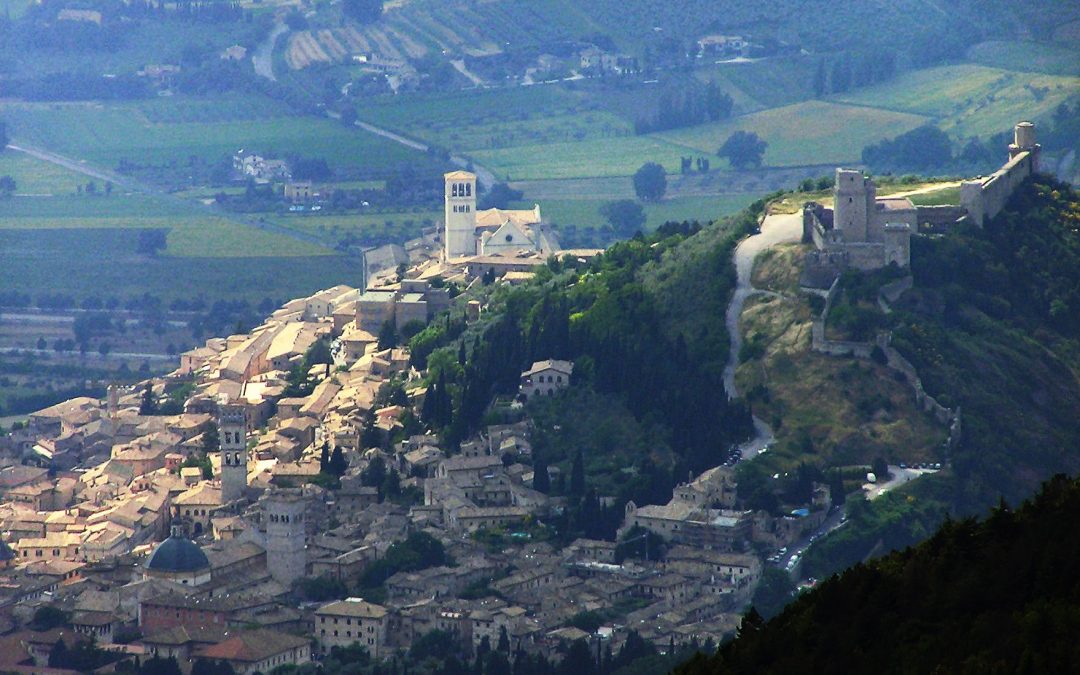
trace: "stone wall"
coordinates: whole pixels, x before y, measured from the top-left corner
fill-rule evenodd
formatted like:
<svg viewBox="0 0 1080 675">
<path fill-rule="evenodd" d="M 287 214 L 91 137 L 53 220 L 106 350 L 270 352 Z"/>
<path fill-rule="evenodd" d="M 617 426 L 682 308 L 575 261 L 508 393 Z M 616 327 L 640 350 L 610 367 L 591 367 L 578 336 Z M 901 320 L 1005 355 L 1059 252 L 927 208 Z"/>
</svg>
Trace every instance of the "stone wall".
<svg viewBox="0 0 1080 675">
<path fill-rule="evenodd" d="M 961 204 L 975 223 L 980 226 L 1000 212 L 1013 192 L 1026 178 L 1036 171 L 1036 156 L 1031 152 L 1024 150 L 1011 159 L 1000 169 L 990 176 L 982 179 L 964 182 L 961 186 Z"/>
<path fill-rule="evenodd" d="M 917 218 L 919 227 L 927 227 L 934 230 L 946 228 L 954 224 L 966 215 L 967 211 L 963 206 L 943 205 L 935 205 L 931 206 L 917 206 Z"/>
<path fill-rule="evenodd" d="M 960 440 L 962 429 L 960 408 L 951 409 L 943 405 L 934 397 L 926 392 L 915 367 L 891 345 L 892 336 L 890 332 L 879 333 L 874 342 L 863 342 L 828 340 L 825 335 L 825 323 L 838 290 L 839 282 L 837 278 L 826 294 L 826 302 L 823 311 L 812 323 L 812 340 L 811 347 L 813 351 L 834 356 L 847 356 L 866 359 L 872 358 L 875 347 L 880 348 L 886 359 L 886 366 L 901 374 L 913 390 L 916 403 L 921 409 L 929 413 L 940 423 L 949 426 L 948 446 L 952 450 Z M 879 295 L 879 304 L 893 301 L 913 284 L 913 278 L 909 276 L 883 286 Z"/>
</svg>

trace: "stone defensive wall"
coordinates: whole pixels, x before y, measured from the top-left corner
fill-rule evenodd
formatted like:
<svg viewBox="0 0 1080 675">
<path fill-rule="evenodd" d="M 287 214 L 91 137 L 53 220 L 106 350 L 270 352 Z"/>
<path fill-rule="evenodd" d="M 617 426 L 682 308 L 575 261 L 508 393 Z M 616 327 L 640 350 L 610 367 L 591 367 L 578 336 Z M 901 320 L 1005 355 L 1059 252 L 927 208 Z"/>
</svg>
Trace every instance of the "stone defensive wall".
<svg viewBox="0 0 1080 675">
<path fill-rule="evenodd" d="M 812 324 L 812 351 L 835 356 L 846 356 L 871 360 L 875 348 L 879 348 L 886 358 L 886 365 L 892 370 L 901 374 L 914 392 L 916 404 L 929 413 L 940 423 L 949 426 L 948 446 L 952 450 L 960 440 L 962 428 L 960 408 L 954 410 L 943 405 L 926 391 L 914 365 L 891 345 L 892 334 L 888 332 L 879 333 L 874 342 L 864 342 L 828 340 L 825 335 L 825 323 L 839 287 L 839 278 L 832 285 L 825 296 L 825 308 Z M 883 287 L 878 302 L 893 301 L 913 284 L 912 277 L 908 276 Z"/>
<path fill-rule="evenodd" d="M 981 179 L 963 182 L 961 186 L 961 204 L 975 224 L 981 226 L 1000 212 L 1015 189 L 1029 176 L 1037 171 L 1036 153 L 1029 151 L 1022 151 L 1012 158 L 1000 169 L 990 176 Z"/>
</svg>

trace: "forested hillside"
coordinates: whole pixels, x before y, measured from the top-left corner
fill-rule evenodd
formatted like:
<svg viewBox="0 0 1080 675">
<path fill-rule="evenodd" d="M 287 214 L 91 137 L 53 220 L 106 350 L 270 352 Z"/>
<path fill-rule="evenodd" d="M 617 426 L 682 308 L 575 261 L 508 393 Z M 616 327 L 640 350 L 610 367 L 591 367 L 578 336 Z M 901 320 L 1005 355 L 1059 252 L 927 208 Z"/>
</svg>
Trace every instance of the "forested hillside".
<svg viewBox="0 0 1080 675">
<path fill-rule="evenodd" d="M 983 229 L 965 228 L 940 237 L 913 239 L 912 264 L 916 287 L 902 298 L 889 318 L 896 347 L 916 366 L 928 392 L 945 405 L 962 410 L 963 438 L 950 457 L 951 471 L 923 479 L 872 504 L 850 510 L 850 524 L 811 549 L 806 561 L 806 572 L 822 576 L 864 559 L 871 551 L 905 546 L 921 540 L 946 514 L 978 514 L 1004 496 L 1012 505 L 1032 494 L 1040 482 L 1057 472 L 1076 474 L 1080 469 L 1080 344 L 1078 340 L 1078 292 L 1080 281 L 1080 199 L 1072 188 L 1042 176 L 1019 187 L 1006 209 Z"/>
<path fill-rule="evenodd" d="M 462 334 L 464 324 L 456 319 L 429 327 L 412 339 L 413 360 L 428 369 L 433 388 L 422 416 L 453 444 L 512 411 L 498 401 L 489 409 L 493 395 L 506 402 L 516 393 L 519 374 L 535 361 L 552 358 L 573 360 L 575 388 L 570 395 L 529 405 L 534 419 L 534 469 L 560 464 L 563 476 L 581 472 L 588 479 L 539 488 L 580 498 L 582 514 L 596 508 L 597 495 L 612 495 L 617 506 L 567 524 L 560 532 L 567 537 L 584 530 L 590 536 L 613 537 L 626 502 L 665 503 L 674 485 L 689 475 L 723 463 L 730 447 L 752 433 L 749 411 L 740 401 L 730 401 L 721 377 L 729 346 L 723 314 L 735 284 L 731 253 L 740 236 L 755 224 L 763 202 L 739 217 L 705 226 L 685 223 L 664 225 L 654 234 L 619 243 L 588 264 L 569 258 L 552 262 L 538 274 L 540 282 L 516 288 L 491 285 L 488 317 L 481 327 Z"/>
<path fill-rule="evenodd" d="M 1048 482 L 1036 497 L 1015 512 L 1001 506 L 984 520 L 949 521 L 924 544 L 870 563 L 858 565 L 795 601 L 778 617 L 766 624 L 753 612 L 745 618 L 737 638 L 712 657 L 698 656 L 674 671 L 679 675 L 812 672 L 817 673 L 1074 673 L 1080 661 L 1080 644 L 1072 637 L 1080 627 L 1080 572 L 1075 563 L 1080 557 L 1080 482 L 1059 476 Z"/>
</svg>

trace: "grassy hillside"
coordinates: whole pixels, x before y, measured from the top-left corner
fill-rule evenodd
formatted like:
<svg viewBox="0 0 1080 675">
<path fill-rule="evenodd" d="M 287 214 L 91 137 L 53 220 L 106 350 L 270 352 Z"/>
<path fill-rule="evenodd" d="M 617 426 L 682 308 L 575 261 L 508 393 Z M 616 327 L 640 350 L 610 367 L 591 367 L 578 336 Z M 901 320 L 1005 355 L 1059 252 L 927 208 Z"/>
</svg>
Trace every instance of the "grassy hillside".
<svg viewBox="0 0 1080 675">
<path fill-rule="evenodd" d="M 799 463 L 808 462 L 821 468 L 868 465 L 880 456 L 892 463 L 941 462 L 940 447 L 947 434 L 945 428 L 919 409 L 907 384 L 896 380 L 890 370 L 878 363 L 830 357 L 810 351 L 811 322 L 814 309 L 797 287 L 805 246 L 792 245 L 764 252 L 755 268 L 754 287 L 772 291 L 778 295 L 753 297 L 743 310 L 740 328 L 746 339 L 745 360 L 736 371 L 737 385 L 754 408 L 755 414 L 771 425 L 777 440 L 770 452 L 754 460 L 768 474 L 793 470 Z"/>
<path fill-rule="evenodd" d="M 1071 637 L 1080 627 L 1076 598 L 1080 595 L 1080 574 L 1074 562 L 1080 555 L 1080 482 L 1059 477 L 1046 484 L 1037 496 L 1016 511 L 999 508 L 983 521 L 949 522 L 925 543 L 866 565 L 858 565 L 801 597 L 767 625 L 754 614 L 745 617 L 737 638 L 710 658 L 699 656 L 673 671 L 678 675 L 815 672 L 822 673 L 882 672 L 1017 673 L 1072 672 L 1080 659 L 1080 645 Z"/>
</svg>

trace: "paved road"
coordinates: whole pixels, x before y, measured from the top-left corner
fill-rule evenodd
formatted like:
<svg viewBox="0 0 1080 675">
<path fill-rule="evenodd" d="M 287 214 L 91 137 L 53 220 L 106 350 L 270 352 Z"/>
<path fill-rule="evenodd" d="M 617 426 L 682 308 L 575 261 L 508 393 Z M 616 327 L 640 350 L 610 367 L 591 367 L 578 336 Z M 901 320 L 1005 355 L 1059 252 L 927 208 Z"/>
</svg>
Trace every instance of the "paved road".
<svg viewBox="0 0 1080 675">
<path fill-rule="evenodd" d="M 745 302 L 751 295 L 763 292 L 752 288 L 751 275 L 754 260 L 759 253 L 777 244 L 798 240 L 801 236 L 801 214 L 768 215 L 762 225 L 760 232 L 743 240 L 736 249 L 734 255 L 737 277 L 737 285 L 726 314 L 726 324 L 731 340 L 731 345 L 728 362 L 724 370 L 724 384 L 729 396 L 737 396 L 734 377 L 741 345 L 741 337 L 738 324 Z M 742 459 L 749 459 L 763 452 L 774 439 L 771 429 L 760 418 L 754 417 L 755 436 L 739 446 Z"/>
<path fill-rule="evenodd" d="M 364 130 L 418 151 L 425 152 L 429 151 L 429 145 L 423 142 L 409 138 L 387 129 L 359 120 L 354 125 Z M 495 184 L 496 178 L 492 172 L 484 167 L 472 163 L 471 171 L 476 174 L 479 182 L 489 187 Z M 470 162 L 467 158 L 457 155 L 451 155 L 450 159 L 452 163 L 462 168 L 469 168 Z M 340 114 L 328 110 L 327 116 L 336 119 L 340 119 Z"/>
<path fill-rule="evenodd" d="M 273 71 L 273 55 L 277 40 L 288 30 L 288 27 L 279 19 L 271 32 L 263 42 L 257 47 L 252 56 L 252 61 L 256 74 L 271 81 L 276 81 L 276 77 Z"/>
<path fill-rule="evenodd" d="M 895 465 L 889 465 L 890 479 L 884 483 L 866 484 L 863 487 L 868 500 L 873 500 L 902 485 L 923 475 L 935 473 L 935 469 L 927 469 L 901 468 Z"/>
<path fill-rule="evenodd" d="M 112 182 L 116 186 L 137 192 L 155 192 L 154 188 L 131 178 L 109 170 L 89 165 L 84 161 L 64 156 L 53 152 L 23 144 L 12 143 L 6 146 L 10 149 L 91 177 L 99 180 Z"/>
<path fill-rule="evenodd" d="M 731 339 L 729 359 L 724 371 L 724 383 L 727 390 L 732 396 L 736 395 L 735 381 L 734 377 L 741 345 L 741 337 L 738 324 L 744 304 L 751 295 L 761 292 L 751 286 L 751 274 L 754 260 L 761 252 L 778 244 L 796 241 L 800 239 L 802 231 L 801 214 L 781 214 L 766 216 L 759 233 L 746 238 L 739 244 L 734 253 L 737 277 L 737 286 L 726 314 L 726 323 Z"/>
</svg>

